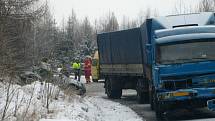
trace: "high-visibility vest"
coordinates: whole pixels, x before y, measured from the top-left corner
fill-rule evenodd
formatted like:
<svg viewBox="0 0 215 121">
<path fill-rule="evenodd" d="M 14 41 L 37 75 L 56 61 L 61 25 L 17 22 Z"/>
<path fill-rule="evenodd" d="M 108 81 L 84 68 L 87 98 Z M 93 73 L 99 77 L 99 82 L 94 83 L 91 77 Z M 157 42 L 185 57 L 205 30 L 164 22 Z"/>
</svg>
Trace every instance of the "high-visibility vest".
<svg viewBox="0 0 215 121">
<path fill-rule="evenodd" d="M 80 69 L 80 63 L 73 62 L 75 63 L 72 64 L 72 68 L 75 69 Z"/>
</svg>

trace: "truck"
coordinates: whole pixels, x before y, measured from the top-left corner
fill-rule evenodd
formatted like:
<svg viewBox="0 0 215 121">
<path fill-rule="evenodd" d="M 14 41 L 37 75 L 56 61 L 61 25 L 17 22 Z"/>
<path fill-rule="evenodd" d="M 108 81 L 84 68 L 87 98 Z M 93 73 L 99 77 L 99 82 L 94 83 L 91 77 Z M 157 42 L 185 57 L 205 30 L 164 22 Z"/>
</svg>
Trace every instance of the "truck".
<svg viewBox="0 0 215 121">
<path fill-rule="evenodd" d="M 94 54 L 93 58 L 92 59 L 92 65 L 91 69 L 92 75 L 92 81 L 94 82 L 98 82 L 99 78 L 99 61 L 98 52 L 97 50 Z"/>
<path fill-rule="evenodd" d="M 99 62 L 100 76 L 106 80 L 104 85 L 106 94 L 110 98 L 121 98 L 122 94 L 122 89 L 133 89 L 137 91 L 137 99 L 139 103 L 150 103 L 151 110 L 155 110 L 157 119 L 162 119 L 164 115 L 163 114 L 171 110 L 183 108 L 199 108 L 206 107 L 208 100 L 211 105 L 211 100 L 215 99 L 215 20 L 214 13 L 208 12 L 202 12 L 204 13 L 199 13 L 176 15 L 147 19 L 140 27 L 131 29 L 112 32 L 102 33 L 98 34 L 97 37 L 99 56 Z"/>
</svg>

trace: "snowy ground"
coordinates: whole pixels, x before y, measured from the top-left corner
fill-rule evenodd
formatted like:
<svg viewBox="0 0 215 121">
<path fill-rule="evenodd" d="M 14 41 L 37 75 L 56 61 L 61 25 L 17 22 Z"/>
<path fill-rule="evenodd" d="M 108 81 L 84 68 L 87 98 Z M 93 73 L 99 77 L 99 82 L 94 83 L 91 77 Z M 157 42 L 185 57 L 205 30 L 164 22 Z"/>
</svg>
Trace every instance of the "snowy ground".
<svg viewBox="0 0 215 121">
<path fill-rule="evenodd" d="M 121 104 L 95 97 L 87 97 L 83 98 L 75 98 L 72 102 L 64 101 L 58 101 L 52 104 L 51 110 L 53 110 L 53 113 L 48 115 L 49 116 L 45 119 L 41 119 L 40 121 L 142 121 L 142 119 L 140 118 L 130 109 L 121 105 Z"/>
<path fill-rule="evenodd" d="M 51 84 L 47 87 L 49 85 L 42 84 L 39 82 L 32 83 L 31 85 L 27 85 L 22 87 L 17 85 L 11 85 L 9 91 L 8 84 L 0 82 L 0 119 L 3 115 L 4 110 L 6 107 L 6 112 L 5 121 L 64 121 L 143 121 L 140 117 L 129 108 L 122 105 L 118 103 L 97 97 L 93 97 L 87 96 L 83 97 L 75 95 L 71 95 L 65 94 L 65 91 L 61 91 L 58 87 Z M 47 110 L 47 96 L 49 96 L 49 107 Z M 81 81 L 84 82 L 84 78 L 82 77 Z M 9 99 L 9 101 L 5 100 Z"/>
</svg>

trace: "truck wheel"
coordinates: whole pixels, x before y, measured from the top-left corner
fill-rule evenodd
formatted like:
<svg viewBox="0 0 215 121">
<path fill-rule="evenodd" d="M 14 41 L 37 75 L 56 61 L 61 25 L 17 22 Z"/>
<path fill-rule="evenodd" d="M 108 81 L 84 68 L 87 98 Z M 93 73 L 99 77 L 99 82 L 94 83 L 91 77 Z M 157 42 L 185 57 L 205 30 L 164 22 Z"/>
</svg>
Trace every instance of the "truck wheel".
<svg viewBox="0 0 215 121">
<path fill-rule="evenodd" d="M 109 79 L 107 79 L 106 81 L 105 90 L 106 88 L 106 93 L 108 97 L 109 98 L 113 99 L 117 99 L 121 98 L 122 94 L 122 89 L 115 89 L 114 90 L 113 85 Z"/>
<path fill-rule="evenodd" d="M 148 102 L 148 93 L 147 92 L 143 92 L 137 91 L 137 99 L 138 103 L 143 104 L 147 104 Z"/>
<path fill-rule="evenodd" d="M 136 87 L 137 95 L 137 99 L 138 103 L 142 104 L 146 104 L 149 103 L 149 96 L 148 92 L 147 92 L 143 90 L 144 88 L 142 80 L 138 80 L 137 83 Z"/>
<path fill-rule="evenodd" d="M 152 91 L 149 91 L 150 95 L 149 93 L 149 98 L 150 106 L 151 110 L 154 110 L 154 104 L 153 97 L 154 99 Z"/>
<path fill-rule="evenodd" d="M 137 100 L 139 104 L 144 104 L 144 99 L 143 95 L 145 94 L 141 93 L 143 92 L 137 91 Z"/>
<path fill-rule="evenodd" d="M 164 114 L 164 110 L 163 112 L 160 106 L 160 104 L 158 104 L 155 109 L 156 117 L 157 121 L 163 121 L 165 119 Z"/>
<path fill-rule="evenodd" d="M 154 97 L 154 107 L 156 115 L 157 121 L 163 121 L 165 119 L 164 114 L 165 111 L 162 109 L 162 105 L 157 99 L 155 95 Z"/>
</svg>

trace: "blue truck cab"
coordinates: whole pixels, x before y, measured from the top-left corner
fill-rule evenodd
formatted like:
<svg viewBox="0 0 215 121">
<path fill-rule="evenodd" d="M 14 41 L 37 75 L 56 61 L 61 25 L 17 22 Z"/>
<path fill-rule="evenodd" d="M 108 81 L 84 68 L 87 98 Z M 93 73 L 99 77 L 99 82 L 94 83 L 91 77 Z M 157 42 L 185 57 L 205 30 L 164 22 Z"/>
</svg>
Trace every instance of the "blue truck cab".
<svg viewBox="0 0 215 121">
<path fill-rule="evenodd" d="M 148 19 L 141 27 L 142 36 L 144 41 L 142 41 L 143 47 L 144 61 L 146 76 L 149 81 L 149 88 L 151 108 L 155 109 L 157 117 L 161 117 L 163 112 L 177 108 L 198 108 L 207 106 L 207 101 L 215 98 L 215 25 L 214 27 L 215 22 L 214 13 L 199 13 L 197 14 L 190 14 L 174 16 L 163 17 L 155 19 Z"/>
<path fill-rule="evenodd" d="M 181 108 L 197 108 L 206 107 L 208 103 L 210 108 L 215 107 L 214 103 L 215 95 L 215 18 L 214 13 L 207 12 L 209 13 L 204 13 L 188 14 L 162 17 L 147 19 L 140 27 L 127 30 L 112 32 L 98 34 L 97 39 L 98 43 L 100 76 L 105 77 L 105 87 L 106 93 L 109 98 L 120 98 L 122 95 L 122 89 L 135 89 L 137 92 L 137 98 L 139 103 L 150 103 L 152 111 L 154 109 L 159 120 L 166 111 Z"/>
</svg>

